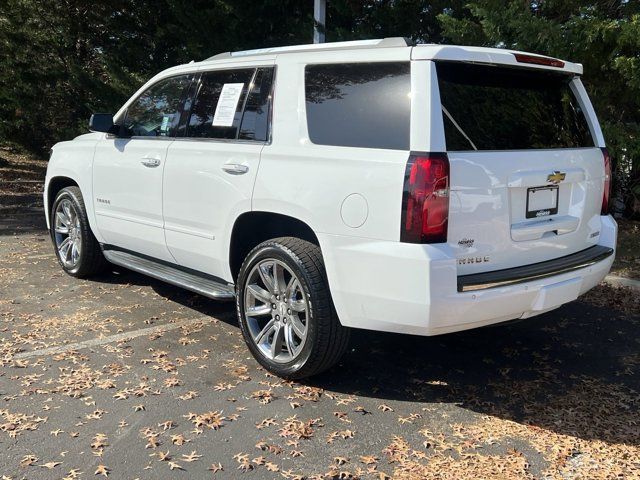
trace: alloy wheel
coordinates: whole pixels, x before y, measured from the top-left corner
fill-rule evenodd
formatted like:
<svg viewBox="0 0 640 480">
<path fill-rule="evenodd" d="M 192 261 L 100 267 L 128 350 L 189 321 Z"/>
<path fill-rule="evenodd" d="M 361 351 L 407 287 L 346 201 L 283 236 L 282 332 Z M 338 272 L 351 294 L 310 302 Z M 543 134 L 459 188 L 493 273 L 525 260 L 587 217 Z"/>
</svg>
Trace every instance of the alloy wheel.
<svg viewBox="0 0 640 480">
<path fill-rule="evenodd" d="M 65 198 L 57 204 L 54 214 L 54 234 L 56 247 L 60 259 L 66 268 L 71 269 L 75 268 L 78 264 L 80 258 L 82 246 L 82 233 L 79 215 L 75 206 L 71 200 Z"/>
<path fill-rule="evenodd" d="M 260 351 L 266 358 L 279 363 L 286 363 L 295 359 L 301 352 L 307 339 L 308 327 L 308 303 L 299 279 L 296 275 L 285 263 L 275 259 L 268 259 L 258 262 L 247 277 L 244 292 L 244 310 L 248 328 L 251 338 Z"/>
</svg>

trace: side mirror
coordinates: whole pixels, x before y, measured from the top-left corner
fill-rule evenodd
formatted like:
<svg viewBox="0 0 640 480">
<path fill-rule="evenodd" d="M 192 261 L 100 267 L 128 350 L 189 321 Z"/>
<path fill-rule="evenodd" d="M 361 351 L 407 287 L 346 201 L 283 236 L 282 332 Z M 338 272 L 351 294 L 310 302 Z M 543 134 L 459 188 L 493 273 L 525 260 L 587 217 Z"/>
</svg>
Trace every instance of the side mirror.
<svg viewBox="0 0 640 480">
<path fill-rule="evenodd" d="M 93 132 L 102 132 L 111 134 L 116 135 L 119 133 L 119 126 L 113 124 L 113 115 L 108 113 L 96 113 L 91 116 L 89 123 L 89 130 Z"/>
</svg>

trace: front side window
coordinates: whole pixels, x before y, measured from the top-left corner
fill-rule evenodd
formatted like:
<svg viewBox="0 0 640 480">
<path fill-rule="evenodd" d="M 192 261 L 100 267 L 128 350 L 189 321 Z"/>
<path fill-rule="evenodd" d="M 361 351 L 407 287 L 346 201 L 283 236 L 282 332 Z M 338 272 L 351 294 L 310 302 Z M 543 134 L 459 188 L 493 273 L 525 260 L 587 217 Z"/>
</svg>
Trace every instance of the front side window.
<svg viewBox="0 0 640 480">
<path fill-rule="evenodd" d="M 501 150 L 593 147 L 594 143 L 583 111 L 570 87 L 572 76 L 559 72 L 451 62 L 436 62 L 447 150 L 457 151 L 470 150 Z"/>
<path fill-rule="evenodd" d="M 255 68 L 207 72 L 203 72 L 187 124 L 187 136 L 196 138 L 237 139 L 239 130 L 246 96 L 255 73 Z"/>
<path fill-rule="evenodd" d="M 186 89 L 191 81 L 191 75 L 181 75 L 162 80 L 151 86 L 129 105 L 123 124 L 132 136 L 158 137 L 173 136 L 180 119 L 181 104 Z"/>
<path fill-rule="evenodd" d="M 406 62 L 386 62 L 384 63 L 364 63 L 307 65 L 305 69 L 305 86 L 307 123 L 310 140 L 315 144 L 356 147 L 409 150 L 410 131 L 410 64 Z"/>
</svg>

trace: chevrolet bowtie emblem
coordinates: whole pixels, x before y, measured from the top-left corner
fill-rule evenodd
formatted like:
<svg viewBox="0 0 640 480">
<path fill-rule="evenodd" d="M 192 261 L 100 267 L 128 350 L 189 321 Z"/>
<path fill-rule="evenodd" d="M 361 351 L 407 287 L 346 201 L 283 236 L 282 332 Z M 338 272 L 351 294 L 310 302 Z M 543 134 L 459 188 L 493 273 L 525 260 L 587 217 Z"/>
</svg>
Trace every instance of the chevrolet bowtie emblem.
<svg viewBox="0 0 640 480">
<path fill-rule="evenodd" d="M 547 182 L 549 182 L 557 185 L 558 184 L 563 181 L 566 177 L 566 173 L 565 173 L 558 171 L 554 171 L 553 173 L 548 175 L 547 180 Z"/>
</svg>

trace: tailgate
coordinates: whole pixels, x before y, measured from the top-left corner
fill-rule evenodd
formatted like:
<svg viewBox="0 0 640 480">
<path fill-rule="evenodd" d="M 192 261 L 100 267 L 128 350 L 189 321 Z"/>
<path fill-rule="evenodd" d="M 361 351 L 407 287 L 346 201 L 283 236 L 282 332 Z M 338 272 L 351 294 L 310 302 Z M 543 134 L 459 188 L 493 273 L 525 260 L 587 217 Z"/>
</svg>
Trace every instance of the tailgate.
<svg viewBox="0 0 640 480">
<path fill-rule="evenodd" d="M 600 220 L 604 183 L 603 151 L 594 143 L 594 119 L 584 114 L 590 105 L 576 76 L 562 72 L 456 62 L 436 62 L 446 144 L 450 163 L 450 195 L 448 241 L 458 259 L 458 275 L 464 275 L 528 265 L 573 254 L 598 243 Z"/>
<path fill-rule="evenodd" d="M 568 255 L 597 244 L 600 230 L 600 214 L 603 185 L 603 154 L 597 147 L 588 149 L 505 152 L 448 152 L 451 168 L 451 189 L 448 240 L 458 259 L 458 270 L 460 274 L 481 272 L 531 264 Z M 558 184 L 548 181 L 549 175 L 564 178 Z"/>
</svg>

